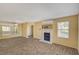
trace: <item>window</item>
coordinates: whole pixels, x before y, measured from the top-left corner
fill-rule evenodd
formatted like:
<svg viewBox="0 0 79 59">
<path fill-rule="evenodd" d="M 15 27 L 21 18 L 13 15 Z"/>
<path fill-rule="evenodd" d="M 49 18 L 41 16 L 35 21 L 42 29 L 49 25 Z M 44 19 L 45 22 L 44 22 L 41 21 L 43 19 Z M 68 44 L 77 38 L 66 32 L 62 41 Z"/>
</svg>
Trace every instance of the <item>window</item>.
<svg viewBox="0 0 79 59">
<path fill-rule="evenodd" d="M 18 30 L 18 25 L 16 24 L 9 24 L 5 23 L 7 24 L 1 24 L 0 27 L 0 35 L 14 35 L 18 34 L 17 28 Z"/>
<path fill-rule="evenodd" d="M 2 26 L 2 35 L 7 35 L 11 33 L 11 30 L 10 26 Z"/>
<path fill-rule="evenodd" d="M 4 32 L 9 31 L 10 31 L 10 27 L 8 26 L 2 26 L 2 31 L 6 31 Z"/>
<path fill-rule="evenodd" d="M 58 32 L 57 30 L 58 34 L 58 37 L 63 38 L 69 38 L 69 22 L 67 21 L 63 22 L 58 22 L 57 27 L 58 25 Z"/>
</svg>

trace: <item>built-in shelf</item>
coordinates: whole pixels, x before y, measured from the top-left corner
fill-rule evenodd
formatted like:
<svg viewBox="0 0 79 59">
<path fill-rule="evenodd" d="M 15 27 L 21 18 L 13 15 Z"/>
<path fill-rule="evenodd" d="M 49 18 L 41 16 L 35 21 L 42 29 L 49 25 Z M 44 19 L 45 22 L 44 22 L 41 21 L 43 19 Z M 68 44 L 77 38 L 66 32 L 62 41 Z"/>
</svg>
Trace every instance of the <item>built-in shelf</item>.
<svg viewBox="0 0 79 59">
<path fill-rule="evenodd" d="M 52 29 L 52 24 L 44 24 L 43 26 L 42 24 L 42 29 Z"/>
</svg>

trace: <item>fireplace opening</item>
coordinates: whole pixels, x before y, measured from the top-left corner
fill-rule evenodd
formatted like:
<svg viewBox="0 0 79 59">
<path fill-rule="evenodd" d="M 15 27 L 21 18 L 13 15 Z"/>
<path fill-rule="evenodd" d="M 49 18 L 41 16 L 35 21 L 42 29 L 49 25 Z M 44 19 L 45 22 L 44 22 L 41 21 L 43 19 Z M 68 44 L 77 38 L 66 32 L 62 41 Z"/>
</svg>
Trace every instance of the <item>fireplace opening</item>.
<svg viewBox="0 0 79 59">
<path fill-rule="evenodd" d="M 50 41 L 50 33 L 46 33 L 45 31 L 44 36 L 44 40 L 49 41 Z"/>
</svg>

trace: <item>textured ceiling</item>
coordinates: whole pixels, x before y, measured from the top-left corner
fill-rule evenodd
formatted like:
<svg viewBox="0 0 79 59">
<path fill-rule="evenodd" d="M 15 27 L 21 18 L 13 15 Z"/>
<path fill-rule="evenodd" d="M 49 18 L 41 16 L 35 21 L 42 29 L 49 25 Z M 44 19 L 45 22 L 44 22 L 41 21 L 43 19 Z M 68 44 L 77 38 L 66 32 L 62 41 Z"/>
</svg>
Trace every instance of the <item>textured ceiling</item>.
<svg viewBox="0 0 79 59">
<path fill-rule="evenodd" d="M 33 4 L 23 3 L 15 3 L 17 4 L 13 3 L 3 3 L 5 4 L 1 3 L 0 6 L 0 21 L 16 22 L 20 23 L 23 22 L 30 22 L 43 20 L 48 19 L 52 19 L 60 17 L 74 15 L 79 13 L 78 9 L 79 11 L 79 4 L 76 3 L 74 4 L 75 3 L 71 4 L 72 3 L 68 4 L 67 3 L 65 4 L 66 3 L 60 4 L 56 3 L 58 4 L 53 3 L 51 4 L 52 3 L 47 4 L 43 3 L 45 4 L 40 4 L 36 3 L 38 4 L 35 4 L 31 3 Z"/>
</svg>

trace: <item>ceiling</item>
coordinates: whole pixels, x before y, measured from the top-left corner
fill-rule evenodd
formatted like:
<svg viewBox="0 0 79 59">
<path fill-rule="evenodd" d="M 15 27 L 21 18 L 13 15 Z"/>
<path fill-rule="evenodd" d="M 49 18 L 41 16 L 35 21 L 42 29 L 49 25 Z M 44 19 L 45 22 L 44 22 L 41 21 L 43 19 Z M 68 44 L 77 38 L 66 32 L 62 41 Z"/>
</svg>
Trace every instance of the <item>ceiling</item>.
<svg viewBox="0 0 79 59">
<path fill-rule="evenodd" d="M 57 3 L 58 4 L 54 3 L 35 3 L 37 4 L 33 3 L 0 3 L 0 21 L 16 22 L 18 23 L 27 22 L 32 22 L 44 20 L 47 19 L 45 20 L 50 19 L 59 18 L 60 17 L 74 15 L 79 13 L 78 9 L 79 11 L 79 4 L 77 3 L 61 3 L 63 4 Z"/>
</svg>

